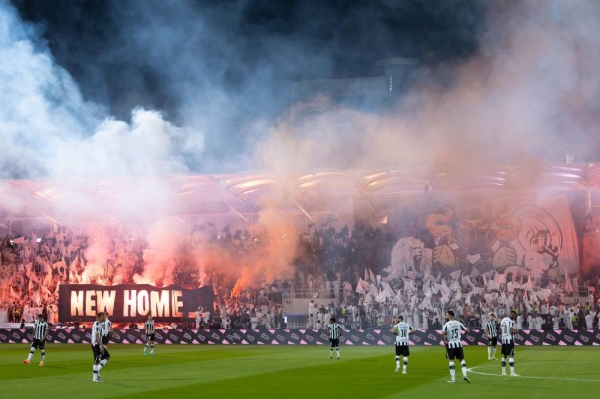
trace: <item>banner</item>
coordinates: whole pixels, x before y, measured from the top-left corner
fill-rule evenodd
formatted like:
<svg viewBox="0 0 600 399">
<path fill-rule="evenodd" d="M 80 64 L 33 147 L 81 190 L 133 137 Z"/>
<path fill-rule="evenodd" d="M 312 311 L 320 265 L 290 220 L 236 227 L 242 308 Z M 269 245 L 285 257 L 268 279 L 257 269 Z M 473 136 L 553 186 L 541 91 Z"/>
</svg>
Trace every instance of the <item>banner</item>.
<svg viewBox="0 0 600 399">
<path fill-rule="evenodd" d="M 496 196 L 468 196 L 456 197 L 445 195 L 430 197 L 414 203 L 407 201 L 395 204 L 386 204 L 386 211 L 389 215 L 387 228 L 398 238 L 391 251 L 389 268 L 385 269 L 388 281 L 400 278 L 409 278 L 411 273 L 424 277 L 440 275 L 457 279 L 459 275 L 473 277 L 485 274 L 489 276 L 511 272 L 511 276 L 523 276 L 536 282 L 545 277 L 556 278 L 580 273 L 579 252 L 579 242 L 567 198 L 561 194 L 541 197 L 512 195 Z M 506 280 L 498 281 L 492 280 L 493 289 L 498 289 L 497 284 L 503 284 Z"/>
<path fill-rule="evenodd" d="M 211 310 L 213 309 L 214 294 L 212 286 L 189 290 L 174 286 L 159 288 L 145 284 L 107 286 L 86 284 L 73 284 L 69 285 L 61 285 L 59 289 L 59 322 L 73 322 L 77 320 L 84 322 L 94 321 L 97 313 L 103 311 L 108 312 L 110 320 L 116 322 L 140 322 L 146 320 L 148 315 L 152 315 L 157 322 L 176 322 L 195 317 L 195 311 L 200 307 Z"/>
<path fill-rule="evenodd" d="M 445 194 L 394 203 L 390 202 L 382 205 L 388 215 L 385 231 L 397 241 L 389 253 L 389 262 L 383 270 L 385 281 L 398 288 L 396 298 L 411 294 L 415 290 L 421 290 L 433 300 L 439 300 L 446 306 L 456 306 L 461 303 L 480 299 L 463 296 L 465 288 L 482 296 L 492 303 L 499 292 L 503 299 L 517 289 L 527 290 L 530 298 L 547 298 L 561 294 L 556 287 L 549 282 L 564 279 L 567 288 L 572 277 L 581 273 L 579 258 L 579 240 L 567 198 L 562 194 L 540 196 L 510 195 L 496 196 L 478 195 L 455 196 Z M 449 290 L 430 290 L 426 282 L 433 282 L 441 287 L 449 284 Z M 356 215 L 357 220 L 369 220 L 369 214 L 365 213 L 363 217 Z M 370 289 L 360 290 L 357 286 L 357 293 L 370 294 Z M 414 303 L 409 310 L 413 312 L 420 305 Z"/>
<path fill-rule="evenodd" d="M 231 329 L 227 330 L 157 329 L 155 335 L 155 341 L 160 344 L 231 344 L 250 345 L 254 344 L 273 345 L 329 345 L 329 339 L 326 330 L 267 330 Z M 515 344 L 529 346 L 537 345 L 554 345 L 567 346 L 600 345 L 600 330 L 520 330 L 515 336 Z M 370 329 L 368 330 L 346 330 L 340 338 L 340 344 L 349 346 L 393 345 L 396 339 L 388 329 Z M 47 338 L 48 343 L 60 344 L 89 343 L 91 339 L 91 331 L 87 329 L 66 329 L 50 329 Z M 145 330 L 133 329 L 116 329 L 110 343 L 129 344 L 142 344 L 146 342 Z M 443 346 L 440 330 L 418 330 L 410 336 L 411 345 Z M 0 329 L 0 343 L 30 343 L 32 339 L 32 329 Z M 483 330 L 477 329 L 464 334 L 463 345 L 488 345 Z"/>
</svg>

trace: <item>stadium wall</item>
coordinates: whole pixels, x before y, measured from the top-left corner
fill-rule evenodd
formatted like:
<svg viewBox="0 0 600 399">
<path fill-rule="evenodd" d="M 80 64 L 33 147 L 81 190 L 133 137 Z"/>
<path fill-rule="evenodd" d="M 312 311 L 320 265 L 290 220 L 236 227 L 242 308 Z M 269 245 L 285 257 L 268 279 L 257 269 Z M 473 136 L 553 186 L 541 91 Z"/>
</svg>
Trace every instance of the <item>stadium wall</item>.
<svg viewBox="0 0 600 399">
<path fill-rule="evenodd" d="M 196 344 L 291 345 L 328 345 L 329 341 L 325 330 L 245 330 L 241 329 L 223 330 L 191 330 L 161 329 L 156 332 L 156 342 L 160 344 Z M 520 330 L 515 339 L 517 345 L 600 345 L 600 330 Z M 388 329 L 369 329 L 367 330 L 346 330 L 340 340 L 341 344 L 366 346 L 373 345 L 393 345 L 394 335 Z M 90 343 L 90 329 L 70 329 L 53 329 L 48 332 L 47 343 Z M 32 336 L 32 329 L 0 329 L 0 343 L 30 343 Z M 145 342 L 144 330 L 126 329 L 115 330 L 111 343 L 140 344 Z M 414 345 L 442 345 L 441 330 L 417 330 L 410 339 Z M 465 334 L 463 344 L 468 345 L 487 345 L 483 330 L 476 329 Z"/>
</svg>

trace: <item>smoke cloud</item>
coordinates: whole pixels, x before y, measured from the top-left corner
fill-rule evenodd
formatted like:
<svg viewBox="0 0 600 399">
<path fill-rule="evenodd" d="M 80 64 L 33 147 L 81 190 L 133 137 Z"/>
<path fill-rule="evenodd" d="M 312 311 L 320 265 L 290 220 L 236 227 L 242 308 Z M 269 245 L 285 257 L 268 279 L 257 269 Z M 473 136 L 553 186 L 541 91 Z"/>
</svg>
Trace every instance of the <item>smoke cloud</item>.
<svg viewBox="0 0 600 399">
<path fill-rule="evenodd" d="M 458 164 L 562 162 L 567 147 L 576 154 L 576 160 L 591 160 L 600 148 L 598 110 L 600 50 L 599 7 L 594 1 L 567 2 L 549 1 L 505 2 L 450 2 L 452 6 L 428 5 L 421 11 L 434 25 L 417 24 L 406 31 L 390 25 L 385 19 L 417 14 L 406 1 L 397 6 L 383 0 L 370 6 L 358 2 L 339 19 L 336 7 L 317 12 L 312 2 L 299 2 L 292 7 L 260 9 L 243 2 L 160 1 L 132 2 L 115 1 L 91 15 L 78 15 L 77 5 L 65 12 L 65 20 L 89 21 L 89 31 L 102 33 L 90 39 L 88 31 L 63 33 L 49 22 L 47 26 L 24 23 L 8 0 L 0 0 L 0 156 L 0 178 L 51 178 L 63 187 L 80 189 L 83 181 L 106 182 L 107 189 L 84 196 L 73 195 L 58 204 L 58 211 L 99 237 L 88 253 L 96 268 L 106 260 L 115 231 L 98 229 L 97 225 L 126 223 L 113 215 L 127 215 L 127 222 L 142 230 L 148 246 L 143 255 L 148 267 L 144 272 L 123 271 L 123 278 L 134 275 L 136 280 L 169 283 L 177 262 L 187 262 L 201 275 L 220 267 L 221 278 L 238 281 L 237 291 L 263 278 L 270 280 L 289 276 L 295 251 L 285 217 L 266 207 L 252 229 L 267 235 L 253 258 L 243 261 L 207 247 L 188 252 L 190 259 L 176 258 L 192 227 L 174 219 L 177 193 L 167 181 L 170 176 L 188 173 L 215 173 L 259 169 L 284 175 L 324 168 L 359 169 L 416 166 L 454 166 Z M 297 79 L 347 77 L 369 74 L 376 58 L 406 54 L 424 60 L 406 94 L 374 112 L 369 98 L 354 101 L 352 106 L 332 97 L 325 110 L 311 113 L 301 104 L 291 104 L 289 82 Z M 444 54 L 446 35 L 454 38 L 454 55 Z M 19 205 L 2 198 L 3 209 L 16 209 Z M 327 35 L 320 38 L 307 34 L 313 30 Z M 74 48 L 77 36 L 87 45 Z M 439 54 L 427 60 L 431 47 Z M 439 24 L 447 19 L 455 28 Z M 376 48 L 365 57 L 364 48 Z M 302 129 L 296 124 L 302 114 Z"/>
<path fill-rule="evenodd" d="M 270 131 L 267 139 L 257 150 L 260 167 L 283 171 L 324 167 L 365 169 L 383 167 L 428 166 L 453 167 L 462 164 L 528 164 L 564 162 L 567 149 L 574 153 L 577 161 L 595 160 L 600 143 L 597 132 L 598 120 L 598 106 L 595 97 L 600 92 L 596 64 L 600 55 L 598 48 L 600 31 L 595 24 L 600 8 L 596 2 L 529 1 L 525 2 L 495 2 L 488 8 L 484 33 L 479 38 L 478 52 L 462 62 L 423 67 L 411 90 L 401 98 L 391 112 L 377 114 L 346 107 L 334 106 L 316 116 L 303 121 L 302 136 L 298 138 L 293 121 L 298 112 L 293 112 Z"/>
</svg>

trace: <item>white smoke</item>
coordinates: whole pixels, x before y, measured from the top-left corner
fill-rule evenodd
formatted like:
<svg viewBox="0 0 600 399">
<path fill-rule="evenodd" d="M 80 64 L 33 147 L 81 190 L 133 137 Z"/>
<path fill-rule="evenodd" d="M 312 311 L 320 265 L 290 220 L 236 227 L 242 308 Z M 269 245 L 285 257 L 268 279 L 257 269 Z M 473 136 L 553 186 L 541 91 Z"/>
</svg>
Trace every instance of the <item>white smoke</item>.
<svg viewBox="0 0 600 399">
<path fill-rule="evenodd" d="M 595 1 L 560 2 L 550 1 L 505 2 L 492 2 L 487 13 L 486 29 L 479 41 L 479 52 L 457 65 L 439 65 L 431 70 L 423 68 L 418 82 L 391 112 L 380 114 L 337 106 L 313 116 L 305 117 L 300 132 L 293 124 L 299 112 L 293 112 L 270 130 L 266 139 L 257 150 L 257 162 L 260 167 L 280 171 L 329 167 L 366 169 L 386 167 L 427 166 L 446 168 L 461 164 L 531 164 L 564 162 L 566 148 L 575 153 L 575 160 L 596 159 L 600 144 L 598 129 L 600 119 L 596 100 L 600 94 L 600 29 L 597 22 L 600 17 L 600 4 Z"/>
<path fill-rule="evenodd" d="M 169 183 L 170 176 L 190 172 L 185 157 L 200 157 L 204 147 L 204 137 L 196 131 L 178 127 L 165 120 L 160 112 L 138 108 L 131 111 L 131 122 L 115 120 L 103 107 L 83 99 L 79 87 L 66 70 L 57 65 L 45 43 L 40 40 L 39 30 L 22 22 L 6 0 L 0 0 L 0 144 L 0 178 L 50 178 L 46 191 L 59 188 L 60 200 L 52 203 L 50 212 L 62 226 L 72 224 L 83 227 L 90 235 L 91 242 L 86 254 L 89 261 L 84 278 L 105 274 L 105 269 L 116 240 L 122 238 L 115 231 L 125 224 L 149 226 L 143 233 L 156 248 L 148 250 L 149 273 L 164 266 L 157 257 L 164 252 L 159 237 L 166 241 L 171 231 L 165 231 L 162 223 L 154 222 L 177 212 L 174 206 L 177 193 Z M 0 199 L 0 209 L 17 212 L 23 209 L 18 199 L 5 196 Z M 40 228 L 47 231 L 51 223 L 40 218 Z M 128 270 L 118 270 L 119 277 L 126 274 Z M 162 274 L 151 276 L 156 279 L 162 278 Z M 44 197 L 45 193 L 31 193 Z"/>
<path fill-rule="evenodd" d="M 176 127 L 165 120 L 159 112 L 141 109 L 132 110 L 131 123 L 114 120 L 102 107 L 83 99 L 79 88 L 67 71 L 56 65 L 49 50 L 39 38 L 36 29 L 22 22 L 12 7 L 4 0 L 0 0 L 0 89 L 0 140 L 3 144 L 3 149 L 0 153 L 0 178 L 36 176 L 102 178 L 133 175 L 138 176 L 164 176 L 189 171 L 183 157 L 190 154 L 200 156 L 204 146 L 203 136 L 197 132 Z"/>
<path fill-rule="evenodd" d="M 590 156 L 600 149 L 597 97 L 600 93 L 600 52 L 599 5 L 593 1 L 563 2 L 495 2 L 489 12 L 487 30 L 481 38 L 479 54 L 459 65 L 438 67 L 453 78 L 440 84 L 424 79 L 389 112 L 382 115 L 341 107 L 307 118 L 302 134 L 295 130 L 293 118 L 284 118 L 277 124 L 260 116 L 235 119 L 231 116 L 253 113 L 257 104 L 274 110 L 288 99 L 289 87 L 281 87 L 279 96 L 265 95 L 263 89 L 276 81 L 274 74 L 294 74 L 316 60 L 328 65 L 328 57 L 311 57 L 302 44 L 285 46 L 278 42 L 261 48 L 268 53 L 262 61 L 241 69 L 235 85 L 224 78 L 229 68 L 246 61 L 222 25 L 237 23 L 241 11 L 232 5 L 195 11 L 189 5 L 177 7 L 168 2 L 157 2 L 165 13 L 157 13 L 139 1 L 129 14 L 131 29 L 124 30 L 123 45 L 116 44 L 114 54 L 132 59 L 141 56 L 147 65 L 156 64 L 171 91 L 179 93 L 181 119 L 196 129 L 176 127 L 158 111 L 135 108 L 129 121 L 114 120 L 105 108 L 84 99 L 77 84 L 66 70 L 56 64 L 38 29 L 21 21 L 7 0 L 0 0 L 0 178 L 49 176 L 67 187 L 75 180 L 113 180 L 110 190 L 83 196 L 74 195 L 62 201 L 59 210 L 72 215 L 74 219 L 102 221 L 114 214 L 157 221 L 173 212 L 175 193 L 166 181 L 168 176 L 187 172 L 208 145 L 218 148 L 232 146 L 231 131 L 246 137 L 234 159 L 222 159 L 216 167 L 248 165 L 283 173 L 300 172 L 317 168 L 363 169 L 386 166 L 427 165 L 452 165 L 458 163 L 504 163 L 561 160 L 565 145 L 570 144 L 577 155 Z M 160 231 L 150 228 L 148 235 L 158 242 L 164 239 Z M 228 135 L 220 137 L 220 124 L 228 124 Z M 159 253 L 153 270 L 159 270 L 164 260 Z M 20 205 L 0 202 L 3 208 L 16 209 Z M 237 127 L 231 120 L 248 122 Z M 153 225 L 164 231 L 162 222 Z"/>
</svg>

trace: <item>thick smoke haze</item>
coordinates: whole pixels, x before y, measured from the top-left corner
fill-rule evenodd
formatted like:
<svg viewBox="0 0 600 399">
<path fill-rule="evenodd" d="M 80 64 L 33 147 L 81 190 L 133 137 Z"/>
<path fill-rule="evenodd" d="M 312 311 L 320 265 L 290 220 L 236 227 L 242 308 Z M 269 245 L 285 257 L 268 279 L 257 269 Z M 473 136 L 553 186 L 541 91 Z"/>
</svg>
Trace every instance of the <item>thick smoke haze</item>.
<svg viewBox="0 0 600 399">
<path fill-rule="evenodd" d="M 595 99 L 600 90 L 597 70 L 599 31 L 595 22 L 600 15 L 600 6 L 594 2 L 532 2 L 493 2 L 486 14 L 486 29 L 479 39 L 478 53 L 458 63 L 430 68 L 424 67 L 407 95 L 401 98 L 390 113 L 368 113 L 345 107 L 335 107 L 305 122 L 302 138 L 296 135 L 290 117 L 271 130 L 268 138 L 258 150 L 261 167 L 282 170 L 313 170 L 315 166 L 365 169 L 381 167 L 428 166 L 454 167 L 458 164 L 529 164 L 564 162 L 567 149 L 575 154 L 576 161 L 596 160 L 600 142 L 598 134 L 598 104 Z M 435 77 L 451 75 L 440 83 Z"/>
<path fill-rule="evenodd" d="M 97 135 L 87 142 L 107 149 L 94 157 L 98 159 L 116 151 L 118 159 L 139 143 L 133 137 L 120 142 L 124 131 L 140 125 L 139 107 L 157 111 L 165 125 L 153 130 L 157 141 L 149 140 L 124 167 L 96 165 L 92 172 L 120 175 L 158 172 L 152 162 L 158 158 L 159 171 L 171 172 L 224 173 L 256 168 L 281 172 L 312 170 L 316 168 L 363 168 L 456 163 L 456 157 L 476 163 L 555 162 L 563 160 L 567 146 L 576 156 L 576 161 L 594 161 L 597 147 L 595 95 L 598 91 L 595 71 L 598 6 L 593 2 L 527 1 L 432 2 L 418 7 L 411 2 L 358 2 L 324 5 L 314 2 L 267 3 L 182 1 L 166 2 L 63 2 L 59 12 L 25 0 L 15 2 L 22 14 L 39 23 L 34 27 L 14 22 L 13 37 L 24 36 L 51 62 L 29 90 L 52 92 L 46 110 L 38 119 L 59 118 L 48 122 L 65 137 Z M 362 76 L 382 72 L 372 69 L 377 59 L 392 56 L 410 56 L 421 60 L 422 66 L 411 80 L 409 92 L 379 111 L 363 111 L 370 99 L 354 101 L 351 108 L 332 98 L 331 106 L 309 116 L 298 130 L 295 109 L 303 107 L 292 103 L 292 80 Z M 65 165 L 20 165 L 20 161 L 3 173 L 26 176 L 65 174 Z M 60 135 L 46 127 L 53 142 L 40 146 L 55 154 Z M 75 77 L 76 81 L 52 60 L 54 55 Z M 128 124 L 100 122 L 114 115 Z M 75 147 L 85 152 L 85 144 L 74 143 Z"/>
<path fill-rule="evenodd" d="M 216 2 L 196 0 L 126 2 L 120 1 L 86 2 L 59 0 L 60 6 L 25 0 L 17 0 L 21 14 L 38 23 L 59 65 L 66 67 L 79 83 L 84 97 L 104 106 L 118 119 L 128 120 L 131 110 L 137 107 L 159 110 L 174 124 L 188 127 L 205 139 L 204 151 L 185 156 L 186 163 L 192 171 L 200 173 L 221 173 L 252 169 L 257 166 L 253 152 L 261 146 L 267 131 L 292 105 L 291 82 L 299 80 L 364 76 L 371 74 L 377 59 L 395 56 L 405 56 L 439 61 L 457 59 L 474 51 L 485 1 L 458 0 L 427 2 L 354 1 L 328 2 L 316 1 Z"/>
<path fill-rule="evenodd" d="M 6 178 L 21 178 L 45 176 L 98 178 L 129 175 L 156 176 L 187 172 L 188 168 L 182 158 L 187 153 L 202 151 L 203 138 L 185 129 L 180 129 L 165 121 L 160 113 L 137 108 L 132 110 L 130 123 L 113 120 L 104 107 L 83 99 L 80 89 L 69 73 L 54 62 L 53 56 L 38 36 L 39 32 L 34 27 L 23 24 L 14 10 L 3 0 L 0 4 L 0 56 L 2 63 L 0 89 L 0 119 L 1 127 L 0 132 L 3 148 L 0 158 L 0 176 Z"/>
<path fill-rule="evenodd" d="M 171 176 L 189 173 L 220 173 L 257 169 L 284 175 L 327 168 L 358 169 L 416 166 L 454 166 L 458 164 L 562 162 L 567 147 L 575 153 L 576 161 L 596 159 L 600 139 L 597 133 L 600 53 L 599 5 L 592 1 L 506 1 L 372 2 L 335 2 L 325 6 L 313 1 L 267 2 L 264 7 L 251 2 L 157 1 L 61 2 L 61 7 L 41 2 L 0 0 L 0 178 L 51 178 L 63 187 L 113 179 L 110 195 L 73 196 L 60 204 L 78 225 L 98 236 L 89 253 L 96 265 L 104 262 L 117 228 L 103 229 L 100 224 L 120 224 L 109 216 L 127 214 L 129 220 L 143 220 L 139 227 L 150 245 L 143 255 L 149 267 L 136 280 L 169 283 L 178 243 L 183 242 L 191 226 L 173 219 L 176 191 L 166 182 Z M 305 79 L 353 77 L 382 74 L 372 69 L 377 59 L 405 55 L 422 61 L 402 96 L 386 99 L 382 110 L 373 110 L 371 98 L 354 99 L 351 106 L 336 97 L 323 100 L 328 105 L 317 112 L 306 112 L 314 98 L 292 104 L 291 82 Z M 242 265 L 201 249 L 192 255 L 200 273 L 209 271 L 214 264 L 226 264 L 232 279 L 246 285 L 259 276 L 275 279 L 289 274 L 295 248 L 279 241 L 287 233 L 285 217 L 264 211 L 255 227 L 273 234 L 259 256 Z M 2 208 L 13 210 L 20 206 L 3 198 Z M 298 128 L 298 115 L 302 113 L 302 129 Z M 113 193 L 128 192 L 125 197 Z"/>
</svg>

